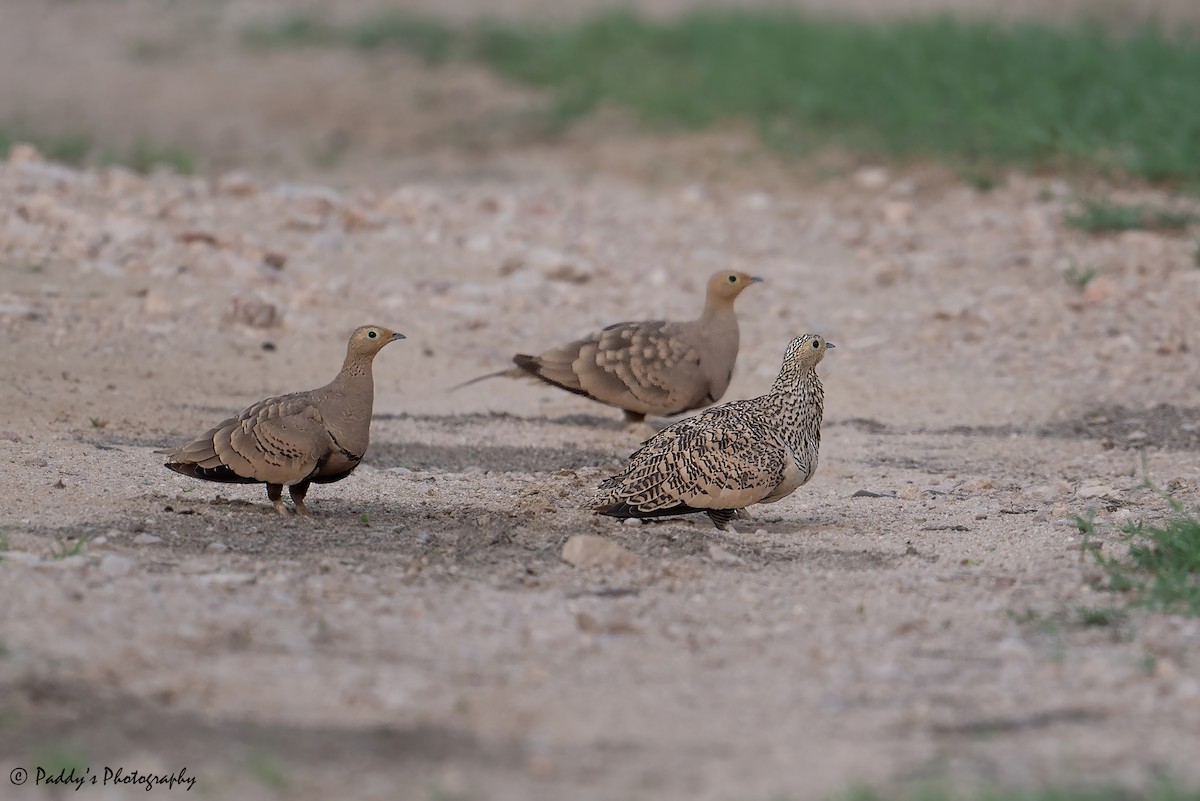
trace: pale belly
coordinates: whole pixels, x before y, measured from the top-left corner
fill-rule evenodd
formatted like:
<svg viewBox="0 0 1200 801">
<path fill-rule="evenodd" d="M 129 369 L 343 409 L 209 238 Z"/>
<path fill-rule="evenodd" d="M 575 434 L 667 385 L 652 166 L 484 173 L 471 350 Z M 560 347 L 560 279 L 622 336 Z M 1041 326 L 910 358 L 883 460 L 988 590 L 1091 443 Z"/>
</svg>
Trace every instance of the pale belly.
<svg viewBox="0 0 1200 801">
<path fill-rule="evenodd" d="M 770 503 L 775 502 L 787 496 L 804 484 L 811 478 L 816 468 L 816 460 L 814 459 L 810 470 L 802 470 L 794 457 L 789 459 L 784 471 L 783 479 L 769 495 L 762 499 L 759 503 Z"/>
</svg>

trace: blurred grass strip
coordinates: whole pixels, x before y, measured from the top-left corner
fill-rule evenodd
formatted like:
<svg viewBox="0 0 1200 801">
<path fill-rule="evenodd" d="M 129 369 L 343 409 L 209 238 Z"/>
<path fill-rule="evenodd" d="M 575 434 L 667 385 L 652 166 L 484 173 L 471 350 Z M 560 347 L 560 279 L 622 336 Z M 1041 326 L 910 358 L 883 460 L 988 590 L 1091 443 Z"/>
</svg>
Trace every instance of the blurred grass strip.
<svg viewBox="0 0 1200 801">
<path fill-rule="evenodd" d="M 896 157 L 934 157 L 1021 165 L 1082 164 L 1156 180 L 1200 180 L 1200 42 L 1171 38 L 1149 27 L 1120 36 L 1090 25 L 1062 29 L 1033 24 L 1007 25 L 939 18 L 870 24 L 811 19 L 789 13 L 710 11 L 667 22 L 648 21 L 627 13 L 608 14 L 574 28 L 489 26 L 479 33 L 477 56 L 507 76 L 554 91 L 562 114 L 577 117 L 605 101 L 625 106 L 649 121 L 699 128 L 727 119 L 751 119 L 771 144 L 797 149 L 829 142 Z"/>
<path fill-rule="evenodd" d="M 567 124 L 606 102 L 627 108 L 649 123 L 676 128 L 701 128 L 726 120 L 751 120 L 770 146 L 798 153 L 828 144 L 898 158 L 933 157 L 960 163 L 1097 168 L 1158 181 L 1196 184 L 1200 171 L 1200 41 L 1149 27 L 1119 33 L 1086 23 L 1060 28 L 1035 23 L 1005 24 L 934 17 L 871 24 L 806 17 L 792 12 L 705 10 L 669 20 L 649 20 L 627 11 L 606 13 L 573 26 L 493 21 L 460 31 L 430 20 L 389 12 L 341 26 L 302 16 L 246 32 L 246 41 L 260 46 L 339 45 L 370 51 L 389 46 L 412 50 L 431 63 L 457 58 L 481 61 L 507 77 L 552 92 L 554 115 Z"/>
</svg>

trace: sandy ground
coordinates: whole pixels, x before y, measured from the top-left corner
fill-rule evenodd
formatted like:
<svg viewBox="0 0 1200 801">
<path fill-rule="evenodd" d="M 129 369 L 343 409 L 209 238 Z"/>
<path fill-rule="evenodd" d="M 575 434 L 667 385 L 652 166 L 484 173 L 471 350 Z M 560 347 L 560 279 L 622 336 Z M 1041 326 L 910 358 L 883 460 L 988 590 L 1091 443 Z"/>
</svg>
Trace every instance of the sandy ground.
<svg viewBox="0 0 1200 801">
<path fill-rule="evenodd" d="M 1163 773 L 1200 783 L 1200 621 L 1138 611 L 1117 626 L 1082 626 L 1077 607 L 1110 605 L 1070 516 L 1096 513 L 1106 554 L 1121 552 L 1110 526 L 1164 514 L 1164 502 L 1140 487 L 1143 471 L 1194 509 L 1200 500 L 1197 232 L 1086 237 L 1061 220 L 1086 195 L 1200 210 L 1195 200 L 1135 187 L 1016 173 L 982 194 L 936 166 L 866 165 L 836 154 L 804 165 L 778 163 L 737 130 L 683 140 L 645 138 L 620 119 L 603 120 L 553 142 L 493 122 L 529 108 L 529 95 L 462 66 L 432 73 L 400 58 L 361 62 L 345 53 L 246 55 L 221 34 L 281 3 L 209 5 L 213 36 L 188 33 L 198 6 L 112 3 L 6 3 L 0 61 L 22 42 L 38 80 L 20 83 L 0 68 L 6 108 L 128 139 L 149 134 L 197 148 L 210 172 L 198 178 L 65 169 L 20 150 L 0 170 L 0 522 L 0 798 L 43 798 L 46 791 L 7 784 L 10 769 L 70 763 L 197 775 L 206 797 L 235 799 L 816 799 L 854 785 L 1144 783 Z M 448 386 L 614 320 L 694 315 L 706 274 L 732 266 L 766 278 L 740 298 L 743 347 L 729 399 L 764 391 L 791 336 L 819 330 L 839 346 L 820 367 L 828 395 L 820 471 L 812 483 L 730 535 L 697 518 L 628 527 L 583 511 L 581 499 L 640 442 L 616 411 L 535 385 L 498 379 L 452 394 Z M 205 485 L 165 471 L 153 449 L 179 442 L 254 399 L 325 383 L 338 368 L 348 331 L 365 321 L 393 326 L 410 337 L 379 355 L 372 450 L 354 477 L 311 491 L 314 519 L 278 518 L 259 487 Z M 560 558 L 565 541 L 584 533 L 623 548 L 621 566 L 574 568 Z M 307 149 L 337 128 L 353 133 L 346 155 L 331 165 Z M 182 46 L 169 59 L 132 59 L 130 43 L 167 35 Z M 87 798 L 145 797 L 143 788 L 86 786 Z M 1100 274 L 1082 290 L 1065 276 L 1084 268 Z"/>
</svg>

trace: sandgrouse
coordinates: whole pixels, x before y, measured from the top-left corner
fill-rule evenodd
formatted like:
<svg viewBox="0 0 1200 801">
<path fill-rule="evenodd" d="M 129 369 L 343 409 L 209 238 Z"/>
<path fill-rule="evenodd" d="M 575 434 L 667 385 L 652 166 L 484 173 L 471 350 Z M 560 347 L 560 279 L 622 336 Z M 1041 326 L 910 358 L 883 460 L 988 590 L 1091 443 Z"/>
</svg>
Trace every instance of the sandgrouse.
<svg viewBox="0 0 1200 801">
<path fill-rule="evenodd" d="M 167 468 L 203 480 L 234 483 L 265 483 L 269 499 L 281 514 L 288 514 L 282 499 L 282 486 L 287 485 L 298 514 L 309 514 L 303 500 L 311 483 L 330 483 L 346 477 L 358 466 L 368 446 L 374 394 L 372 366 L 376 354 L 386 345 L 405 336 L 379 326 L 362 326 L 351 335 L 342 369 L 331 383 L 317 389 L 270 398 L 251 405 L 236 416 L 223 421 L 192 442 L 168 452 Z"/>
<path fill-rule="evenodd" d="M 598 513 L 618 517 L 651 517 L 706 512 L 718 529 L 725 530 L 738 511 L 753 504 L 777 502 L 808 481 L 816 471 L 823 409 L 823 387 L 814 370 L 828 349 L 835 347 L 819 335 L 809 334 L 793 339 L 786 351 L 780 371 L 770 391 L 760 397 L 726 403 L 672 424 L 647 441 L 632 456 L 624 472 L 602 481 L 593 498 L 592 509 Z"/>
<path fill-rule="evenodd" d="M 763 280 L 739 271 L 721 271 L 709 277 L 704 310 L 697 319 L 685 322 L 653 321 L 619 323 L 536 356 L 519 354 L 512 358 L 517 367 L 482 376 L 455 387 L 460 388 L 488 378 L 533 376 L 557 387 L 624 410 L 627 422 L 640 423 L 646 415 L 669 416 L 710 405 L 720 399 L 729 385 L 739 349 L 739 330 L 733 302 L 747 286 Z"/>
</svg>

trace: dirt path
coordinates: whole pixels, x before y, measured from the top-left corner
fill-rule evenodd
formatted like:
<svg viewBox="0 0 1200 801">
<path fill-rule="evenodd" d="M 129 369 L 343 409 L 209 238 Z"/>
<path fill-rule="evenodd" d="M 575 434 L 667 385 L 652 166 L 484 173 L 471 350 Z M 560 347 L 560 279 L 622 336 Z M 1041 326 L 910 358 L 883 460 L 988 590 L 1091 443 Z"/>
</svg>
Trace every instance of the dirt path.
<svg viewBox="0 0 1200 801">
<path fill-rule="evenodd" d="M 1141 468 L 1193 507 L 1200 501 L 1200 376 L 1195 351 L 1200 299 L 1194 232 L 1089 238 L 1061 224 L 1078 197 L 1098 188 L 1121 200 L 1197 208 L 1189 199 L 1017 175 L 985 194 L 928 165 L 888 169 L 846 162 L 820 181 L 810 166 L 776 164 L 735 131 L 678 143 L 590 129 L 556 144 L 527 141 L 441 148 L 422 166 L 416 133 L 375 173 L 380 150 L 364 144 L 327 172 L 264 158 L 272 128 L 251 125 L 243 148 L 223 162 L 249 171 L 215 180 L 67 169 L 18 154 L 0 169 L 0 443 L 8 468 L 0 477 L 0 646 L 0 768 L 69 762 L 167 772 L 186 767 L 214 798 L 817 799 L 856 782 L 1146 782 L 1161 770 L 1200 783 L 1190 743 L 1200 738 L 1200 621 L 1140 612 L 1112 626 L 1083 626 L 1077 608 L 1108 606 L 1070 516 L 1094 512 L 1102 526 L 1164 513 L 1162 502 L 1140 487 Z M 743 349 L 729 399 L 764 390 L 791 335 L 817 329 L 839 345 L 821 367 L 829 398 L 819 474 L 736 536 L 717 532 L 703 518 L 629 527 L 582 512 L 579 501 L 638 444 L 614 412 L 537 386 L 499 380 L 447 395 L 446 386 L 505 364 L 508 357 L 623 318 L 693 315 L 707 273 L 728 265 L 766 277 L 740 299 Z M 379 357 L 372 451 L 351 480 L 312 490 L 313 520 L 278 519 L 259 488 L 200 485 L 162 469 L 154 453 L 262 395 L 324 383 L 338 365 L 348 330 L 373 320 L 409 335 Z M 328 82 L 330 103 L 352 103 L 363 65 L 342 54 L 248 70 L 238 54 L 197 74 L 187 55 L 155 68 L 198 87 L 162 124 L 181 125 L 241 74 L 228 109 L 289 70 Z M 559 557 L 574 534 L 601 535 L 634 555 L 631 567 L 574 569 Z M 399 83 L 492 98 L 487 77 L 466 71 L 432 77 L 398 61 Z M 112 36 L 79 45 L 119 72 L 128 39 Z M 94 24 L 95 6 L 72 5 L 46 29 Z M 360 129 L 386 131 L 413 108 L 400 103 Z M 1064 276 L 1073 268 L 1100 271 L 1082 290 Z M 132 798 L 142 790 L 91 788 L 89 797 Z M 291 82 L 278 91 L 281 104 L 312 96 Z M 457 116 L 414 122 L 430 138 Z M 324 129 L 296 121 L 297 142 Z M 497 102 L 526 103 L 523 93 L 506 88 Z M 2 797 L 44 797 L 29 787 Z"/>
</svg>

